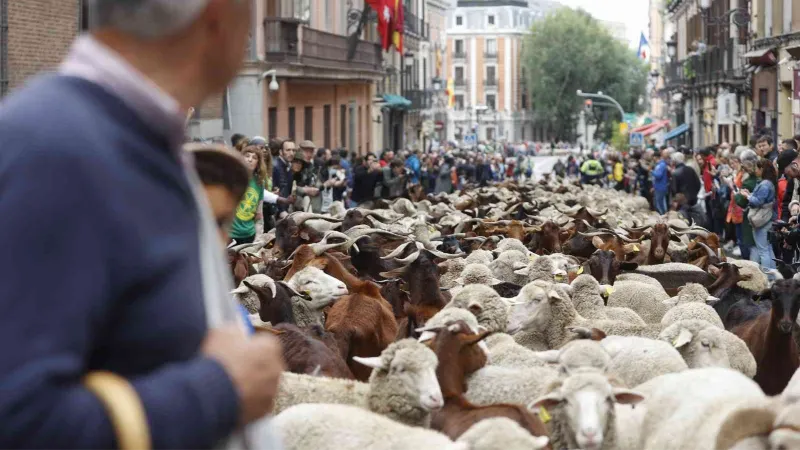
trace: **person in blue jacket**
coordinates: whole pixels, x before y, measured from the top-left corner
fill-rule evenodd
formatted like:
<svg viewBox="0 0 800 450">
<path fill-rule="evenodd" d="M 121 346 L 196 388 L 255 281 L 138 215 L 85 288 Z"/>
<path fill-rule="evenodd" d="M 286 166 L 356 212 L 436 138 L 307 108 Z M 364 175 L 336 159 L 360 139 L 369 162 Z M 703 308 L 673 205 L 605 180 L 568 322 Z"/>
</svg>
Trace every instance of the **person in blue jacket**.
<svg viewBox="0 0 800 450">
<path fill-rule="evenodd" d="M 423 152 L 417 150 L 408 157 L 405 162 L 405 166 L 411 171 L 409 182 L 413 184 L 417 184 L 420 183 L 421 171 L 421 165 L 420 158 Z"/>
<path fill-rule="evenodd" d="M 664 215 L 668 210 L 668 201 L 667 199 L 669 191 L 669 172 L 668 168 L 669 150 L 666 149 L 661 152 L 659 161 L 656 164 L 653 170 L 651 171 L 653 179 L 654 203 L 655 208 L 658 213 Z"/>
</svg>

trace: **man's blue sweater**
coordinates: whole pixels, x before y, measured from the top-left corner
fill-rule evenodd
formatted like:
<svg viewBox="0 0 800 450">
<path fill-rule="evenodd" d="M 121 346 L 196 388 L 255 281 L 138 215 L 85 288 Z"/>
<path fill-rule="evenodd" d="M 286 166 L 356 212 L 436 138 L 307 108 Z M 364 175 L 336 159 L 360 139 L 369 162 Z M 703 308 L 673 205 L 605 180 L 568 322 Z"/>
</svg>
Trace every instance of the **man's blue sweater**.
<svg viewBox="0 0 800 450">
<path fill-rule="evenodd" d="M 109 370 L 130 379 L 144 404 L 155 448 L 209 448 L 232 431 L 238 419 L 238 398 L 230 379 L 217 362 L 198 354 L 206 329 L 199 257 L 198 214 L 178 156 L 169 149 L 168 139 L 152 130 L 122 101 L 95 84 L 76 78 L 48 75 L 7 98 L 0 107 L 0 350 L 0 448 L 107 448 L 115 446 L 114 431 L 100 400 L 81 386 L 81 379 L 88 371 Z"/>
</svg>

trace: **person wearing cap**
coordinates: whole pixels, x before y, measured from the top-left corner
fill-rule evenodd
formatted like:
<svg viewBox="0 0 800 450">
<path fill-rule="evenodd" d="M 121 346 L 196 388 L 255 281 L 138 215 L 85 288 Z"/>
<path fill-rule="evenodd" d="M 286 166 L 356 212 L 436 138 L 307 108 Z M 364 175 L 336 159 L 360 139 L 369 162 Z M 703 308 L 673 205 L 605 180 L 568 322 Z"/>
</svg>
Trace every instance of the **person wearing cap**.
<svg viewBox="0 0 800 450">
<path fill-rule="evenodd" d="M 322 204 L 321 190 L 322 184 L 319 174 L 319 169 L 314 161 L 316 150 L 316 146 L 311 140 L 305 140 L 300 143 L 301 154 L 295 156 L 301 156 L 305 164 L 299 178 L 297 178 L 297 187 L 296 194 L 298 198 L 298 202 L 309 203 L 312 211 L 316 213 L 320 213 Z"/>
</svg>

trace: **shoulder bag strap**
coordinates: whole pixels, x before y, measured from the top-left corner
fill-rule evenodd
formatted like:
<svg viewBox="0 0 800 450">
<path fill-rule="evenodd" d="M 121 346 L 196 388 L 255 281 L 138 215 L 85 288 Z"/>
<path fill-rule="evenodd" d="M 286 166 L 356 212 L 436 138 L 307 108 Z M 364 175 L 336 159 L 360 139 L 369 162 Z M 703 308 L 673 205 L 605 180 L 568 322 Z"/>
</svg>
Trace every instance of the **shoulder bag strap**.
<svg viewBox="0 0 800 450">
<path fill-rule="evenodd" d="M 89 373 L 84 380 L 85 387 L 100 399 L 108 413 L 117 438 L 119 450 L 149 450 L 151 446 L 151 439 L 147 419 L 143 405 L 138 395 L 130 383 L 122 377 L 109 372 L 99 371 Z"/>
</svg>

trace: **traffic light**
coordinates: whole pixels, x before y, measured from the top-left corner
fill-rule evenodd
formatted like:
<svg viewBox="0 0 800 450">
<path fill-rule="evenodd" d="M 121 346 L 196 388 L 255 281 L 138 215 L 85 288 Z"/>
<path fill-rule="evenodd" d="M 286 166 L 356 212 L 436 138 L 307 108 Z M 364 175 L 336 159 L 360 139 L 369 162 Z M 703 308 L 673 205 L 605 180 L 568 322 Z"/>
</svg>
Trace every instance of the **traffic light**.
<svg viewBox="0 0 800 450">
<path fill-rule="evenodd" d="M 588 115 L 588 113 L 592 113 L 592 106 L 593 104 L 591 99 L 586 99 L 584 103 L 584 110 Z"/>
</svg>

